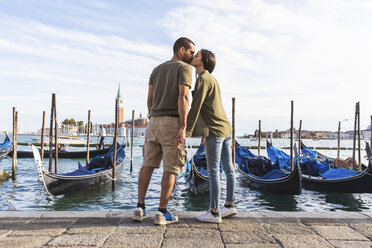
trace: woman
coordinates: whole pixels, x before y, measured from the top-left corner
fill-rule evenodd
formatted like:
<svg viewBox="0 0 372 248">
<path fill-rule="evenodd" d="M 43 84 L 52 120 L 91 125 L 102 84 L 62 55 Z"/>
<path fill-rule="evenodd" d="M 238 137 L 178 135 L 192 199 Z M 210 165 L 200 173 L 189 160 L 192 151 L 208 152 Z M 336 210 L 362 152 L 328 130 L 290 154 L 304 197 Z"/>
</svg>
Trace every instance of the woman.
<svg viewBox="0 0 372 248">
<path fill-rule="evenodd" d="M 211 74 L 215 67 L 216 62 L 215 55 L 209 50 L 201 49 L 194 57 L 191 63 L 196 69 L 198 76 L 196 82 L 194 91 L 192 92 L 193 98 L 187 121 L 187 136 L 196 136 L 200 135 L 200 130 L 203 129 L 203 135 L 206 136 L 205 140 L 205 144 L 210 190 L 210 210 L 196 219 L 206 222 L 219 223 L 222 221 L 221 217 L 226 217 L 234 215 L 237 213 L 234 203 L 235 183 L 235 172 L 232 161 L 232 141 L 231 137 L 232 129 L 225 112 L 222 103 L 219 85 L 217 81 Z M 220 179 L 219 170 L 220 160 L 222 160 L 222 164 L 227 180 L 227 186 L 226 203 L 219 213 L 220 188 Z"/>
</svg>

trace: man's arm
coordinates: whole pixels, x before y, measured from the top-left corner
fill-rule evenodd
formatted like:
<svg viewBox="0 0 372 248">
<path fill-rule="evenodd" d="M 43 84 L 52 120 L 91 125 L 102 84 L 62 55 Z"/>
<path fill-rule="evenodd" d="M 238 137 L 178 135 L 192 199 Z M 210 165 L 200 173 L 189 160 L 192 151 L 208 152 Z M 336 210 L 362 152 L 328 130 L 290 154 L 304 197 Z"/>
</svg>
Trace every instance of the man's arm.
<svg viewBox="0 0 372 248">
<path fill-rule="evenodd" d="M 189 105 L 189 86 L 185 85 L 179 85 L 178 107 L 178 110 L 180 118 L 180 129 L 175 139 L 175 141 L 176 145 L 180 145 L 184 143 L 186 136 L 186 129 L 187 113 Z"/>
<path fill-rule="evenodd" d="M 148 109 L 148 113 L 152 112 L 151 111 L 152 102 L 153 94 L 153 85 L 151 84 L 149 84 L 148 92 L 147 105 Z"/>
</svg>

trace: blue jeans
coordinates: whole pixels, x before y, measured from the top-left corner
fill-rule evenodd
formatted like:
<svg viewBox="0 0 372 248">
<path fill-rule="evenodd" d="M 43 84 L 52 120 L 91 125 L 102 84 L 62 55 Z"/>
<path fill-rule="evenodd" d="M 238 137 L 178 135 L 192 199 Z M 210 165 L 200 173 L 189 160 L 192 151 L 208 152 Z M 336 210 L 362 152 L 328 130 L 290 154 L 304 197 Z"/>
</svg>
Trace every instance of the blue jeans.
<svg viewBox="0 0 372 248">
<path fill-rule="evenodd" d="M 219 203 L 221 191 L 220 180 L 220 176 L 219 169 L 220 161 L 222 161 L 222 166 L 225 173 L 227 182 L 227 186 L 226 201 L 234 202 L 235 188 L 236 179 L 235 178 L 235 170 L 233 166 L 232 159 L 232 141 L 231 137 L 226 138 L 222 137 L 216 137 L 211 135 L 206 138 L 205 143 L 207 164 L 208 168 L 209 179 L 210 195 L 210 208 L 219 209 Z"/>
</svg>

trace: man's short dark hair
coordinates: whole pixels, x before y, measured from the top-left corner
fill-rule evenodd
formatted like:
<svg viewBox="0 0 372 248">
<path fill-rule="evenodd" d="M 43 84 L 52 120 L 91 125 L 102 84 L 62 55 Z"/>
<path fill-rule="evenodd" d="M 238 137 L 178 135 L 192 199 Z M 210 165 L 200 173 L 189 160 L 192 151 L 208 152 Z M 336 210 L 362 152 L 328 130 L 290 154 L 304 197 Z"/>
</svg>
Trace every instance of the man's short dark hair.
<svg viewBox="0 0 372 248">
<path fill-rule="evenodd" d="M 185 37 L 180 37 L 182 38 L 177 39 L 175 43 L 174 42 L 173 50 L 174 54 L 176 54 L 178 50 L 182 47 L 184 47 L 186 50 L 192 47 L 191 46 L 190 44 L 193 44 L 195 46 L 194 42 L 189 39 Z"/>
<path fill-rule="evenodd" d="M 210 51 L 205 49 L 201 49 L 202 57 L 202 61 L 205 69 L 209 71 L 209 73 L 212 73 L 215 67 L 216 63 L 216 59 L 214 54 Z"/>
</svg>

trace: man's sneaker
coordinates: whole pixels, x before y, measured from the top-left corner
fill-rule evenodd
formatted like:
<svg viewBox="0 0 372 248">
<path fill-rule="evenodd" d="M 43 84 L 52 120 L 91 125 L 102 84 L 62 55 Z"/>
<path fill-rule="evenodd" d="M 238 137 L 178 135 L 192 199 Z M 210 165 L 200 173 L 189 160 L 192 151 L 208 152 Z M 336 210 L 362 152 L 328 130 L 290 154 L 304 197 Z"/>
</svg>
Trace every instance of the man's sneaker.
<svg viewBox="0 0 372 248">
<path fill-rule="evenodd" d="M 221 217 L 223 218 L 233 216 L 237 214 L 237 210 L 235 205 L 230 205 L 232 206 L 226 207 L 225 206 L 221 209 L 220 214 L 221 212 Z"/>
<path fill-rule="evenodd" d="M 143 221 L 143 219 L 147 218 L 146 211 L 146 209 L 142 209 L 141 207 L 136 207 L 138 208 L 134 211 L 133 220 L 135 221 L 139 221 L 139 222 Z"/>
<path fill-rule="evenodd" d="M 178 222 L 178 216 L 174 215 L 167 211 L 167 212 L 163 214 L 164 213 L 159 212 L 155 215 L 155 219 L 154 224 L 157 225 L 164 225 L 173 223 Z"/>
<path fill-rule="evenodd" d="M 217 223 L 221 223 L 222 221 L 221 214 L 219 213 L 216 215 L 212 215 L 212 214 L 209 209 L 207 212 L 197 217 L 197 220 L 204 222 Z"/>
</svg>

